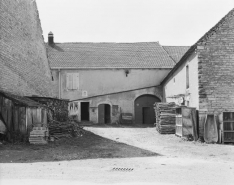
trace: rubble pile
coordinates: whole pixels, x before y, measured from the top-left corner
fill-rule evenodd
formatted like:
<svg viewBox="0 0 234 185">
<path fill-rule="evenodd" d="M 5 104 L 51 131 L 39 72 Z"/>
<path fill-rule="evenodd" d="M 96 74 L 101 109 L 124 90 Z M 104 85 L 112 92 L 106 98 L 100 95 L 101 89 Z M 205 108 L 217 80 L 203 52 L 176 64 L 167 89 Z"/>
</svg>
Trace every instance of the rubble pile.
<svg viewBox="0 0 234 185">
<path fill-rule="evenodd" d="M 176 104 L 174 103 L 155 103 L 155 108 L 154 106 L 156 118 L 156 130 L 161 134 L 175 134 L 176 116 L 175 112 Z"/>
<path fill-rule="evenodd" d="M 65 138 L 69 138 L 81 136 L 85 134 L 85 130 L 81 127 L 76 122 L 69 120 L 65 122 L 61 122 L 53 120 L 51 120 L 48 124 L 49 131 L 50 133 L 50 137 L 53 137 L 55 139 Z"/>
</svg>

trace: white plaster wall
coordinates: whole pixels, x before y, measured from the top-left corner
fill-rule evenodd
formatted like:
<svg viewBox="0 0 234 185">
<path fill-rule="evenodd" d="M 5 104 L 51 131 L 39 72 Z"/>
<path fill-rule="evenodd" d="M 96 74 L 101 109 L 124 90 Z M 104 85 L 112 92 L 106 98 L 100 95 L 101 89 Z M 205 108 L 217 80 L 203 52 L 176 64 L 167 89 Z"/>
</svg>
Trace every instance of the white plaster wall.
<svg viewBox="0 0 234 185">
<path fill-rule="evenodd" d="M 65 99 L 74 100 L 82 98 L 82 91 L 87 91 L 89 97 L 92 96 L 124 91 L 141 88 L 159 85 L 166 76 L 169 73 L 170 69 L 129 69 L 129 73 L 127 77 L 124 69 L 100 69 L 90 70 L 86 69 L 82 70 L 67 70 L 61 69 L 61 98 Z M 79 73 L 79 90 L 66 90 L 66 73 Z M 58 79 L 59 75 L 58 74 L 58 70 L 51 70 L 54 78 L 54 84 L 58 84 L 59 80 Z"/>
<path fill-rule="evenodd" d="M 190 107 L 196 107 L 198 110 L 199 108 L 198 79 L 198 57 L 196 53 L 193 53 L 182 66 L 179 67 L 172 77 L 171 76 L 164 85 L 163 87 L 164 93 L 164 100 L 167 102 L 178 102 L 176 99 L 168 98 L 175 95 L 182 94 L 190 93 L 190 97 L 189 104 Z M 186 89 L 186 66 L 189 65 L 189 87 L 190 88 Z"/>
<path fill-rule="evenodd" d="M 113 94 L 102 96 L 92 98 L 79 101 L 80 102 L 89 102 L 90 104 L 90 111 L 89 109 L 90 117 L 90 121 L 94 123 L 98 123 L 98 105 L 101 104 L 109 104 L 111 107 L 111 122 L 114 123 L 119 120 L 119 117 L 120 113 L 132 113 L 133 117 L 135 117 L 134 103 L 135 99 L 142 95 L 148 94 L 150 95 L 154 95 L 160 99 L 161 101 L 162 99 L 162 87 L 150 87 L 152 88 L 148 88 L 139 90 Z M 118 110 L 118 114 L 113 116 L 112 111 L 112 105 L 118 105 L 119 109 Z M 82 120 L 81 119 L 80 114 L 81 114 L 80 103 L 79 104 L 79 108 L 78 121 Z"/>
</svg>

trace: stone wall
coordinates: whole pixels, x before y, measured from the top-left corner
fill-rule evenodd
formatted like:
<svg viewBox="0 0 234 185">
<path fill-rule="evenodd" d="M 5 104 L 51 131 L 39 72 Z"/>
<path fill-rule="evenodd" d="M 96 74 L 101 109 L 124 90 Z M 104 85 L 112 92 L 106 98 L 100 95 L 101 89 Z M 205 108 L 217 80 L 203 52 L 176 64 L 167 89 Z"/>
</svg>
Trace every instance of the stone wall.
<svg viewBox="0 0 234 185">
<path fill-rule="evenodd" d="M 19 95 L 29 95 L 52 96 L 51 87 L 51 74 L 47 58 L 46 50 L 42 34 L 42 30 L 37 9 L 36 2 L 32 0 L 0 0 L 0 27 L 1 25 L 0 34 L 0 89 L 6 91 Z"/>
<path fill-rule="evenodd" d="M 200 133 L 203 134 L 203 128 L 204 118 L 205 114 L 213 114 L 217 115 L 224 111 L 234 111 L 234 8 L 231 12 L 208 33 L 206 38 L 202 39 L 198 44 L 197 51 L 199 54 L 198 59 L 199 57 L 198 69 L 199 67 L 199 102 L 200 124 Z"/>
</svg>

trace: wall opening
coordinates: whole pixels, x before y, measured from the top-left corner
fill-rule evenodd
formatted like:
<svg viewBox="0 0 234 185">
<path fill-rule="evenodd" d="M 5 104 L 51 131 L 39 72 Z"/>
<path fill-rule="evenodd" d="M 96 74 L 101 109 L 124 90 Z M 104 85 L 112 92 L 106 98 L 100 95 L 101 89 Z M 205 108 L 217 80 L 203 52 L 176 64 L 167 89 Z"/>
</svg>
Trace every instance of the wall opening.
<svg viewBox="0 0 234 185">
<path fill-rule="evenodd" d="M 161 100 L 155 96 L 154 95 L 150 95 L 146 94 L 148 95 L 143 95 L 137 98 L 134 103 L 135 113 L 135 123 L 138 124 L 147 124 L 154 125 L 155 121 L 155 115 L 154 106 L 155 102 L 161 102 Z"/>
<path fill-rule="evenodd" d="M 81 102 L 81 121 L 89 121 L 89 102 Z"/>
<path fill-rule="evenodd" d="M 98 107 L 98 123 L 106 124 L 111 123 L 111 106 L 108 104 L 100 104 Z"/>
</svg>

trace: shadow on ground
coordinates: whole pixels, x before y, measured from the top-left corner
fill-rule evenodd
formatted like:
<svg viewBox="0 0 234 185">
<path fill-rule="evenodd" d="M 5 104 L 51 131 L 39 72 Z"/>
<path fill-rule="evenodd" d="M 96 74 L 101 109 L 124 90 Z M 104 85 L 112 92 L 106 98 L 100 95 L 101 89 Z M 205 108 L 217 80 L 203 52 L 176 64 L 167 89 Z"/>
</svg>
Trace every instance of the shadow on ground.
<svg viewBox="0 0 234 185">
<path fill-rule="evenodd" d="M 85 159 L 108 158 L 129 158 L 138 157 L 161 156 L 159 154 L 146 150 L 107 139 L 89 132 L 85 132 L 87 133 L 81 137 L 74 138 L 68 139 L 62 139 L 54 142 L 47 145 L 41 145 L 19 144 L 8 144 L 0 145 L 0 163 L 19 163 L 44 162 L 55 161 L 74 160 Z"/>
</svg>

